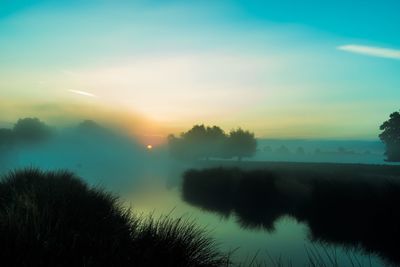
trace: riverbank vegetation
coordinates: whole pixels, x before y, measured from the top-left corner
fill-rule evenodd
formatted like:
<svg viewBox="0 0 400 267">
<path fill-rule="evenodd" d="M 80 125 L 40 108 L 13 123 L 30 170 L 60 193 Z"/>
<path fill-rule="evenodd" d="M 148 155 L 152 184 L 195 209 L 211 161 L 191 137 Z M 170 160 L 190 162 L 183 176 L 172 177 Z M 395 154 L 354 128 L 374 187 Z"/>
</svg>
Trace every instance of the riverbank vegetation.
<svg viewBox="0 0 400 267">
<path fill-rule="evenodd" d="M 316 171 L 285 168 L 285 171 L 279 171 L 279 168 L 251 170 L 245 170 L 237 168 L 224 168 L 220 167 L 197 170 L 190 170 L 185 173 L 182 188 L 182 198 L 191 204 L 206 210 L 220 214 L 224 217 L 233 216 L 237 218 L 239 224 L 245 228 L 254 228 L 274 231 L 275 221 L 284 216 L 289 216 L 307 225 L 310 231 L 310 240 L 354 248 L 362 248 L 364 252 L 378 255 L 382 258 L 396 264 L 400 263 L 397 241 L 400 237 L 400 213 L 397 207 L 400 202 L 400 177 L 386 169 L 386 175 L 363 172 L 330 169 Z"/>
<path fill-rule="evenodd" d="M 143 218 L 133 215 L 130 210 L 123 207 L 119 198 L 98 188 L 90 187 L 72 173 L 66 171 L 52 172 L 43 172 L 34 168 L 14 172 L 3 178 L 0 183 L 0 255 L 3 262 L 11 263 L 15 266 L 188 266 L 201 266 L 208 267 L 229 265 L 228 257 L 220 252 L 206 230 L 197 226 L 193 221 L 165 216 L 157 219 L 151 218 Z"/>
</svg>

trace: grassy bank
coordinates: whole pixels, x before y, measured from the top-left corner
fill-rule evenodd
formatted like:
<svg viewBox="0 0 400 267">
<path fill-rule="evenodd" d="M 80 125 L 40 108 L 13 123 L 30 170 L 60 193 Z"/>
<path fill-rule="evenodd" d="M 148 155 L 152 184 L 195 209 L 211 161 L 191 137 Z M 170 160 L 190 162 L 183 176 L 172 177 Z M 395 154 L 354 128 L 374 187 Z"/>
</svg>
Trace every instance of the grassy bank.
<svg viewBox="0 0 400 267">
<path fill-rule="evenodd" d="M 400 212 L 397 207 L 400 202 L 400 185 L 397 174 L 398 167 L 382 167 L 387 169 L 383 176 L 378 169 L 382 166 L 361 166 L 353 172 L 350 166 L 339 164 L 323 164 L 314 170 L 315 164 L 308 165 L 294 164 L 292 168 L 283 168 L 284 164 L 280 164 L 261 170 L 252 170 L 246 162 L 240 164 L 247 164 L 247 169 L 231 168 L 213 168 L 198 170 L 190 170 L 185 173 L 182 189 L 182 195 L 184 200 L 203 209 L 227 216 L 233 215 L 237 217 L 242 227 L 262 228 L 273 232 L 275 223 L 281 216 L 290 216 L 301 222 L 307 224 L 310 230 L 310 239 L 355 248 L 362 248 L 365 252 L 376 254 L 393 263 L 400 264 L 400 257 L 398 253 L 398 241 L 400 237 Z M 377 173 L 364 171 L 373 168 Z"/>
<path fill-rule="evenodd" d="M 0 181 L 0 255 L 2 263 L 11 263 L 6 266 L 188 266 L 227 266 L 227 256 L 219 252 L 213 239 L 209 237 L 205 229 L 200 228 L 191 221 L 166 217 L 157 219 L 136 217 L 128 210 L 123 208 L 117 197 L 100 189 L 88 187 L 85 183 L 70 172 L 44 172 L 34 169 L 13 172 Z"/>
<path fill-rule="evenodd" d="M 238 168 L 244 170 L 267 170 L 293 176 L 298 173 L 303 176 L 306 172 L 311 175 L 318 175 L 318 178 L 324 178 L 328 173 L 335 174 L 336 179 L 342 176 L 345 177 L 351 175 L 355 178 L 359 177 L 365 180 L 367 177 L 378 178 L 400 178 L 400 164 L 383 165 L 375 164 L 362 164 L 340 163 L 325 163 L 291 162 L 280 162 L 258 161 L 224 161 L 210 160 L 208 161 L 198 161 L 196 166 L 200 169 L 221 167 L 230 168 Z M 363 176 L 356 176 L 353 174 L 359 174 Z"/>
</svg>

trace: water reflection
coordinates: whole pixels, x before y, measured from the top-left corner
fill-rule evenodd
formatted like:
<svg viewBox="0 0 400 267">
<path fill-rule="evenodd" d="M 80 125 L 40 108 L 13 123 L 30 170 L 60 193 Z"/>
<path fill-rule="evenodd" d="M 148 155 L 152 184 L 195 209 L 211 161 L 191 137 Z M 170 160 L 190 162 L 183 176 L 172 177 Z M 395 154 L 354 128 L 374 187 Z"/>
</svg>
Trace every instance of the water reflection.
<svg viewBox="0 0 400 267">
<path fill-rule="evenodd" d="M 392 180 L 376 177 L 362 173 L 338 173 L 327 171 L 323 173 L 302 172 L 292 176 L 275 171 L 273 172 L 264 170 L 254 171 L 246 171 L 235 169 L 214 168 L 202 170 L 191 170 L 185 173 L 182 189 L 182 197 L 186 202 L 206 210 L 218 213 L 226 217 L 234 214 L 242 228 L 263 229 L 272 233 L 280 217 L 289 216 L 309 227 L 311 241 L 320 241 L 355 248 L 362 248 L 363 252 L 375 254 L 392 263 L 400 264 L 400 258 L 397 241 L 400 237 L 400 214 L 398 207 L 400 200 L 400 184 Z"/>
</svg>

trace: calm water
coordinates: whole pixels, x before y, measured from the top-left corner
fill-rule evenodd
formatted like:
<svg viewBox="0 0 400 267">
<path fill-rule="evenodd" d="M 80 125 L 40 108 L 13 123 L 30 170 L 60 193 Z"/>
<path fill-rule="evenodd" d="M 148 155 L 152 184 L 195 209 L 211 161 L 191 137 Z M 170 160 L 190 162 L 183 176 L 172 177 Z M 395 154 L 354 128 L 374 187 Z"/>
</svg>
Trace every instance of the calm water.
<svg viewBox="0 0 400 267">
<path fill-rule="evenodd" d="M 198 225 L 206 227 L 211 231 L 211 235 L 217 240 L 222 250 L 229 251 L 235 250 L 234 259 L 242 261 L 251 260 L 256 254 L 258 259 L 270 263 L 269 256 L 275 259 L 281 257 L 285 262 L 290 260 L 297 266 L 303 266 L 307 261 L 306 250 L 319 250 L 321 255 L 324 255 L 323 248 L 309 240 L 309 231 L 308 226 L 289 217 L 284 217 L 275 222 L 275 229 L 269 232 L 262 229 L 242 229 L 234 214 L 227 218 L 222 217 L 218 214 L 207 212 L 186 203 L 181 199 L 180 186 L 181 176 L 179 172 L 168 170 L 176 168 L 171 167 L 165 152 L 157 154 L 153 150 L 150 154 L 135 147 L 130 149 L 124 144 L 117 147 L 113 142 L 110 146 L 99 147 L 97 143 L 93 143 L 96 153 L 83 153 L 91 150 L 62 144 L 57 145 L 53 144 L 33 150 L 12 152 L 7 164 L 0 165 L 0 172 L 5 173 L 11 169 L 32 166 L 50 170 L 64 168 L 75 172 L 91 185 L 99 185 L 122 196 L 127 205 L 131 205 L 135 212 L 157 216 L 168 214 L 175 217 L 187 216 L 196 221 Z M 360 143 L 293 141 L 261 141 L 255 160 L 322 162 L 384 163 L 382 144 L 376 142 Z M 369 266 L 369 257 L 364 255 L 359 251 L 348 252 L 346 248 L 328 245 L 328 251 L 336 254 L 341 266 L 352 266 L 349 256 L 361 262 L 365 266 Z M 372 266 L 385 266 L 377 257 L 371 256 Z M 299 155 L 296 151 L 297 147 L 303 147 L 304 153 Z M 288 151 L 279 151 L 282 145 L 286 146 Z M 314 153 L 316 149 L 320 149 L 319 154 Z M 344 150 L 340 150 L 340 146 L 344 146 Z"/>
<path fill-rule="evenodd" d="M 249 261 L 256 256 L 258 260 L 265 261 L 271 263 L 270 256 L 274 259 L 282 258 L 283 262 L 287 262 L 291 261 L 296 266 L 304 266 L 307 262 L 307 250 L 317 250 L 324 257 L 326 262 L 329 262 L 325 255 L 324 248 L 328 250 L 331 255 L 336 253 L 340 266 L 353 266 L 351 262 L 359 261 L 364 266 L 370 266 L 370 260 L 372 266 L 386 266 L 378 257 L 372 256 L 367 256 L 361 251 L 327 244 L 323 245 L 311 242 L 308 237 L 309 235 L 307 226 L 298 222 L 290 217 L 284 217 L 275 222 L 275 229 L 272 231 L 267 231 L 263 229 L 243 229 L 237 221 L 237 218 L 233 215 L 227 218 L 215 213 L 201 210 L 186 203 L 182 200 L 179 186 L 168 189 L 162 177 L 156 177 L 148 176 L 140 182 L 135 185 L 131 192 L 127 192 L 122 195 L 127 204 L 132 206 L 134 211 L 143 214 L 152 214 L 156 217 L 161 215 L 170 214 L 174 217 L 186 216 L 194 220 L 201 226 L 205 226 L 210 230 L 210 234 L 217 240 L 222 250 L 229 251 L 237 249 L 233 258 L 238 261 Z"/>
</svg>

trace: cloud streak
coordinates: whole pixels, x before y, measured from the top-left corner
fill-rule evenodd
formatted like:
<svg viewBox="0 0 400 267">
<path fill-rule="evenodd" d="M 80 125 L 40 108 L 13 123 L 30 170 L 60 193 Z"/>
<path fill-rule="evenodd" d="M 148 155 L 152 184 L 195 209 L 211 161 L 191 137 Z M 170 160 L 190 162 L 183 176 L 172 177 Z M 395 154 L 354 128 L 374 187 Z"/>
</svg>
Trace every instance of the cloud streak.
<svg viewBox="0 0 400 267">
<path fill-rule="evenodd" d="M 97 96 L 91 93 L 83 91 L 78 90 L 74 90 L 70 89 L 72 90 L 67 90 L 72 93 L 81 95 L 89 97 L 97 97 Z"/>
<path fill-rule="evenodd" d="M 340 50 L 352 53 L 361 54 L 369 56 L 394 59 L 400 60 L 400 50 L 386 48 L 380 47 L 367 46 L 351 44 L 349 45 L 345 45 L 337 47 L 338 50 Z"/>
</svg>

